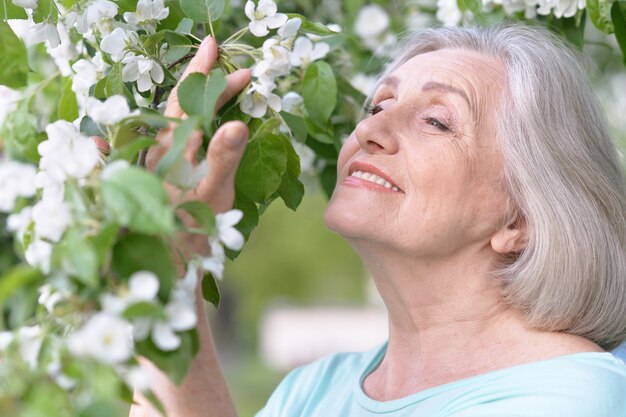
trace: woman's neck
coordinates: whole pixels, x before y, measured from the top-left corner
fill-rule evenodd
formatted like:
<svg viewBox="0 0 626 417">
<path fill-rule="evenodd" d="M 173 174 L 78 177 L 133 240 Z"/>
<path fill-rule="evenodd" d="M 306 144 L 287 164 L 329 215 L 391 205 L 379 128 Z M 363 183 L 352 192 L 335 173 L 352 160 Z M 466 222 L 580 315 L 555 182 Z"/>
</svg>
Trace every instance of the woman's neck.
<svg viewBox="0 0 626 417">
<path fill-rule="evenodd" d="M 377 369 L 365 380 L 364 389 L 373 399 L 388 400 L 399 398 L 434 386 L 497 369 L 577 351 L 598 350 L 596 345 L 577 337 L 560 333 L 544 332 L 526 328 L 521 314 L 507 306 L 502 296 L 500 283 L 488 272 L 493 259 L 473 253 L 440 260 L 425 260 L 387 252 L 377 253 L 358 248 L 387 307 L 389 318 L 389 341 L 385 357 Z"/>
</svg>

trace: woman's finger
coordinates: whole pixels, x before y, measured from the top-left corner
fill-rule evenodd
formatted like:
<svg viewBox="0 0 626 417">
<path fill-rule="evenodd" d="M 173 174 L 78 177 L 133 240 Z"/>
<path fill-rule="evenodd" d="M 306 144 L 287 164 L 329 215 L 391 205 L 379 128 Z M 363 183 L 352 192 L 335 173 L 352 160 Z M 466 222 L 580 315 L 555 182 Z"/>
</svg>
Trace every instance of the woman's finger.
<svg viewBox="0 0 626 417">
<path fill-rule="evenodd" d="M 207 75 L 217 58 L 218 54 L 217 45 L 213 37 L 207 36 L 202 42 L 196 54 L 191 60 L 182 75 L 179 81 L 170 94 L 167 101 L 167 105 L 164 114 L 165 116 L 179 118 L 183 116 L 184 112 L 180 106 L 177 93 L 178 87 L 181 83 L 189 74 L 197 72 Z"/>
<path fill-rule="evenodd" d="M 215 110 L 216 112 L 227 102 L 233 97 L 240 93 L 243 89 L 250 81 L 251 75 L 251 71 L 248 69 L 240 69 L 226 76 L 227 82 L 227 86 L 224 92 L 220 96 L 217 101 Z"/>
<path fill-rule="evenodd" d="M 201 181 L 196 190 L 197 197 L 206 202 L 217 212 L 229 210 L 234 202 L 234 181 L 238 166 L 245 150 L 248 136 L 248 128 L 242 121 L 230 121 L 220 127 L 210 142 L 207 154 L 207 161 L 210 167 L 208 176 Z"/>
</svg>

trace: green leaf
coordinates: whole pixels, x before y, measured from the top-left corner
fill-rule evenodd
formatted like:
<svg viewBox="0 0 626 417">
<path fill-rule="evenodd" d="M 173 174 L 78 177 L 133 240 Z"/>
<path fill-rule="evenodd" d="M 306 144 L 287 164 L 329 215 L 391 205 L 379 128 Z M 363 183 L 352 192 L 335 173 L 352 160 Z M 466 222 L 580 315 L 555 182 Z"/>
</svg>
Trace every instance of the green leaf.
<svg viewBox="0 0 626 417">
<path fill-rule="evenodd" d="M 126 119 L 129 123 L 135 123 L 144 124 L 156 128 L 163 128 L 168 126 L 170 122 L 175 122 L 177 123 L 181 120 L 177 118 L 167 117 L 154 110 L 147 108 L 142 108 L 139 115 L 132 116 Z"/>
<path fill-rule="evenodd" d="M 33 12 L 33 22 L 39 23 L 49 19 L 51 23 L 56 23 L 58 19 L 57 9 L 53 4 L 53 0 L 38 0 L 37 7 Z"/>
<path fill-rule="evenodd" d="M 305 107 L 311 119 L 316 123 L 320 125 L 327 123 L 337 103 L 337 83 L 331 67 L 327 62 L 319 61 L 311 64 L 307 67 L 305 72 L 302 89 L 302 96 L 304 100 Z"/>
<path fill-rule="evenodd" d="M 18 291 L 27 286 L 42 279 L 43 277 L 40 271 L 36 268 L 25 265 L 18 265 L 10 270 L 0 278 L 0 305 L 1 305 L 14 294 Z"/>
<path fill-rule="evenodd" d="M 218 20 L 221 16 L 224 10 L 224 0 L 180 0 L 181 7 L 184 13 L 195 22 L 200 23 L 207 23 Z"/>
<path fill-rule="evenodd" d="M 24 45 L 16 36 L 6 21 L 0 21 L 0 84 L 5 85 L 11 88 L 18 88 L 27 85 L 27 75 L 29 70 L 26 49 Z"/>
<path fill-rule="evenodd" d="M 167 319 L 165 312 L 161 306 L 157 304 L 143 301 L 135 303 L 126 308 L 122 315 L 125 319 L 129 320 L 133 320 L 139 318 L 149 318 L 157 320 L 163 320 Z"/>
<path fill-rule="evenodd" d="M 225 76 L 222 70 L 218 68 L 210 73 L 208 77 L 201 73 L 191 73 L 181 84 L 178 90 L 180 106 L 188 116 L 196 115 L 201 117 L 205 133 L 210 133 L 210 124 L 213 119 L 215 111 L 215 106 L 219 97 L 226 89 L 227 83 Z"/>
<path fill-rule="evenodd" d="M 336 185 L 337 177 L 337 166 L 329 163 L 324 168 L 320 174 L 319 179 L 323 190 L 328 198 L 330 198 L 333 192 Z"/>
<path fill-rule="evenodd" d="M 26 13 L 25 9 L 16 5 L 10 0 L 2 0 L 0 3 L 0 15 L 4 20 L 13 19 L 28 19 L 28 15 Z"/>
<path fill-rule="evenodd" d="M 315 152 L 316 156 L 330 161 L 336 161 L 338 157 L 338 151 L 334 144 L 327 143 L 323 143 L 315 139 L 311 136 L 308 136 L 305 145 Z"/>
<path fill-rule="evenodd" d="M 156 169 L 157 176 L 165 177 L 170 169 L 183 157 L 184 152 L 187 147 L 188 142 L 193 132 L 197 127 L 199 122 L 199 117 L 192 116 L 181 121 L 178 126 L 174 129 L 173 136 L 174 136 L 172 144 L 166 153 L 159 162 Z"/>
<path fill-rule="evenodd" d="M 209 235 L 213 233 L 215 229 L 215 216 L 212 209 L 205 203 L 201 201 L 188 201 L 181 204 L 176 208 L 186 212 L 191 215 L 197 224 L 197 227 L 201 229 Z"/>
<path fill-rule="evenodd" d="M 168 352 L 164 352 L 156 347 L 150 338 L 137 342 L 135 346 L 138 354 L 144 356 L 152 362 L 169 377 L 171 381 L 178 385 L 181 383 L 188 370 L 190 363 L 198 351 L 199 347 L 199 342 L 197 333 L 194 329 L 186 332 L 176 333 L 181 339 L 181 344 L 179 348 L 174 351 Z"/>
<path fill-rule="evenodd" d="M 98 399 L 82 410 L 78 416 L 79 417 L 107 417 L 127 415 L 128 411 L 128 407 L 124 405 L 121 401 L 112 400 L 108 399 Z"/>
<path fill-rule="evenodd" d="M 183 18 L 176 27 L 175 32 L 183 34 L 192 34 L 193 29 L 194 25 L 194 21 L 191 19 L 187 18 Z"/>
<path fill-rule="evenodd" d="M 615 1 L 611 9 L 611 15 L 614 26 L 614 31 L 616 38 L 624 57 L 624 62 L 626 65 L 626 1 Z"/>
<path fill-rule="evenodd" d="M 80 131 L 83 135 L 88 136 L 95 136 L 106 137 L 107 135 L 104 129 L 89 117 L 85 116 L 81 119 L 80 126 Z"/>
<path fill-rule="evenodd" d="M 105 89 L 106 97 L 108 97 L 119 94 L 124 94 L 124 84 L 122 78 L 121 64 L 117 62 L 111 69 L 106 78 Z"/>
<path fill-rule="evenodd" d="M 168 197 L 159 179 L 146 171 L 132 166 L 115 169 L 103 178 L 101 185 L 103 200 L 109 215 L 115 222 L 137 232 L 150 234 L 169 233 L 174 232 L 174 217 L 168 202 Z"/>
<path fill-rule="evenodd" d="M 306 118 L 305 121 L 308 133 L 311 137 L 318 141 L 326 144 L 330 144 L 334 143 L 334 139 L 332 131 L 329 131 L 328 128 L 332 128 L 332 126 L 325 125 L 326 129 L 318 126 L 317 124 L 308 118 Z"/>
<path fill-rule="evenodd" d="M 273 117 L 264 121 L 257 127 L 255 129 L 251 126 L 248 127 L 253 128 L 253 132 L 250 140 L 254 140 L 271 134 L 277 133 L 280 126 L 281 122 L 278 118 Z"/>
<path fill-rule="evenodd" d="M 301 19 L 302 23 L 300 29 L 300 31 L 321 36 L 337 35 L 338 33 L 333 31 L 329 29 L 324 25 L 320 23 L 315 23 L 308 20 L 307 18 L 300 14 L 294 13 L 287 13 L 288 19 L 297 18 Z"/>
<path fill-rule="evenodd" d="M 159 287 L 159 296 L 162 301 L 167 302 L 172 286 L 176 279 L 177 275 L 177 270 L 168 247 L 161 239 L 150 236 L 133 233 L 132 232 L 118 241 L 113 248 L 112 265 L 112 269 L 117 276 L 123 279 L 127 279 L 135 272 L 144 270 L 153 272 L 158 276 L 160 284 Z"/>
<path fill-rule="evenodd" d="M 164 64 L 170 64 L 182 58 L 190 52 L 192 44 L 191 40 L 187 36 L 174 32 L 170 32 L 168 31 L 165 35 L 165 41 L 168 46 L 167 50 L 163 59 Z M 185 20 L 190 20 L 188 19 L 182 19 Z"/>
<path fill-rule="evenodd" d="M 125 160 L 129 162 L 133 162 L 136 160 L 137 156 L 140 151 L 148 148 L 158 143 L 157 141 L 151 138 L 147 137 L 139 137 L 134 140 L 120 147 L 113 150 L 110 156 L 110 161 L 119 160 Z"/>
<path fill-rule="evenodd" d="M 263 203 L 277 190 L 280 185 L 282 176 L 285 171 L 287 162 L 285 152 L 281 138 L 277 135 L 271 134 L 265 136 L 253 138 L 248 144 L 237 171 L 236 178 L 236 186 L 249 198 L 258 203 Z"/>
<path fill-rule="evenodd" d="M 614 27 L 611 18 L 611 2 L 604 0 L 586 0 L 586 9 L 592 22 L 598 29 L 607 34 L 613 33 Z"/>
<path fill-rule="evenodd" d="M 78 117 L 79 113 L 77 100 L 75 94 L 71 89 L 72 83 L 71 79 L 68 79 L 65 84 L 62 94 L 59 100 L 58 109 L 58 118 L 69 121 L 74 121 Z"/>
<path fill-rule="evenodd" d="M 303 118 L 299 116 L 286 112 L 280 112 L 283 119 L 297 140 L 303 143 L 306 139 L 307 133 L 307 127 L 305 122 Z"/>
<path fill-rule="evenodd" d="M 243 213 L 243 217 L 235 227 L 243 234 L 246 239 L 248 239 L 251 233 L 258 224 L 259 220 L 259 211 L 256 204 L 248 198 L 236 187 L 235 200 L 233 208 L 241 210 Z"/>
<path fill-rule="evenodd" d="M 278 190 L 279 195 L 283 200 L 286 206 L 295 211 L 300 204 L 304 195 L 304 186 L 299 179 L 301 168 L 300 159 L 290 142 L 286 137 L 283 137 L 283 144 L 287 158 L 286 170 L 282 177 L 281 183 Z"/>
<path fill-rule="evenodd" d="M 96 251 L 92 244 L 75 230 L 68 230 L 61 242 L 54 249 L 53 257 L 59 265 L 62 270 L 68 275 L 74 277 L 83 284 L 91 288 L 98 286 L 98 256 Z"/>
<path fill-rule="evenodd" d="M 203 299 L 211 303 L 215 308 L 219 308 L 220 298 L 220 293 L 216 283 L 215 278 L 210 274 L 208 273 L 204 275 L 201 283 L 202 289 Z"/>
<path fill-rule="evenodd" d="M 467 10 L 471 11 L 474 15 L 478 15 L 482 13 L 482 2 L 479 0 L 457 0 L 457 4 L 460 10 L 462 11 Z"/>
<path fill-rule="evenodd" d="M 120 227 L 117 224 L 111 223 L 109 224 L 104 224 L 97 234 L 91 238 L 91 243 L 95 251 L 98 260 L 98 264 L 102 265 L 105 261 L 117 239 Z"/>
</svg>

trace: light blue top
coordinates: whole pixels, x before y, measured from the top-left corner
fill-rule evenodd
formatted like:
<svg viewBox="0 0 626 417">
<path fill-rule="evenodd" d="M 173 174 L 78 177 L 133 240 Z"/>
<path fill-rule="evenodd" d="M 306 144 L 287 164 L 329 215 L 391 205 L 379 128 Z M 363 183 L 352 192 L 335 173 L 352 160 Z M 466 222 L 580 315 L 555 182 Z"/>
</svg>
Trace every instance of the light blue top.
<svg viewBox="0 0 626 417">
<path fill-rule="evenodd" d="M 369 352 L 336 354 L 296 369 L 286 376 L 256 417 L 369 417 L 373 416 L 396 417 L 626 417 L 626 364 L 608 352 L 577 353 L 502 369 L 466 378 L 427 389 L 400 399 L 382 402 L 369 398 L 362 389 L 362 381 L 380 364 L 386 349 L 386 344 Z"/>
</svg>

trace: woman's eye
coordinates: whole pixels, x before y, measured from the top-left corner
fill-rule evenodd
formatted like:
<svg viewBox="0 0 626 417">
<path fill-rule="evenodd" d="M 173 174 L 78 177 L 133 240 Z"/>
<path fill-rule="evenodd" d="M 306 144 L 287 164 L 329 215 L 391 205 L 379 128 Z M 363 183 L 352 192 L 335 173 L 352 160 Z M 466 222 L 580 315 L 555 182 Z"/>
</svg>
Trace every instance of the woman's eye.
<svg viewBox="0 0 626 417">
<path fill-rule="evenodd" d="M 375 115 L 382 111 L 382 107 L 379 105 L 371 105 L 366 107 L 366 112 L 371 115 Z"/>
<path fill-rule="evenodd" d="M 446 132 L 451 130 L 444 124 L 437 119 L 432 117 L 427 117 L 423 119 L 426 121 L 427 125 L 428 124 L 435 127 L 443 132 Z"/>
</svg>

